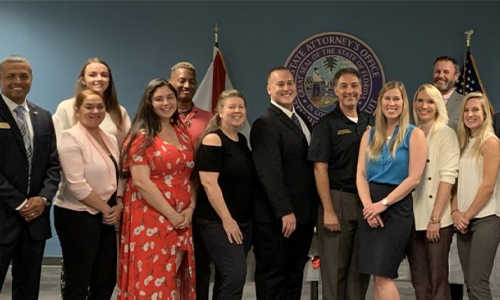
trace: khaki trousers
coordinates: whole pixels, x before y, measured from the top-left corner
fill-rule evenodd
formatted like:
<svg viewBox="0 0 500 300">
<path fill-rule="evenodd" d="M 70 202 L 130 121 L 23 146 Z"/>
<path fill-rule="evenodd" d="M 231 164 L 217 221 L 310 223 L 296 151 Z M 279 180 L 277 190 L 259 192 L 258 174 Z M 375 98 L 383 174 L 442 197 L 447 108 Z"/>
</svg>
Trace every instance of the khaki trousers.
<svg viewBox="0 0 500 300">
<path fill-rule="evenodd" d="M 336 190 L 331 190 L 331 197 L 333 206 L 340 222 L 340 232 L 332 232 L 326 229 L 323 224 L 323 208 L 320 204 L 318 216 L 318 224 L 317 228 L 322 280 L 322 291 L 323 299 L 328 300 L 354 300 L 365 299 L 365 295 L 369 284 L 369 275 L 361 274 L 358 273 L 358 250 L 356 245 L 360 200 L 357 194 L 349 193 Z"/>
</svg>

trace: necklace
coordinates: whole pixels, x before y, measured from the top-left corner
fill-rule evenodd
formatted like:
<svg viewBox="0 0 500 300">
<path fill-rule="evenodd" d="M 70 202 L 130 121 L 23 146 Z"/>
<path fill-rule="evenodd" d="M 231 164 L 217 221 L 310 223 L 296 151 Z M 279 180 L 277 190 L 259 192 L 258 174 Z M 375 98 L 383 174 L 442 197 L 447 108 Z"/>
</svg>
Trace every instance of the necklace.
<svg viewBox="0 0 500 300">
<path fill-rule="evenodd" d="M 390 140 L 392 137 L 392 135 L 390 135 L 385 138 L 388 140 Z"/>
</svg>

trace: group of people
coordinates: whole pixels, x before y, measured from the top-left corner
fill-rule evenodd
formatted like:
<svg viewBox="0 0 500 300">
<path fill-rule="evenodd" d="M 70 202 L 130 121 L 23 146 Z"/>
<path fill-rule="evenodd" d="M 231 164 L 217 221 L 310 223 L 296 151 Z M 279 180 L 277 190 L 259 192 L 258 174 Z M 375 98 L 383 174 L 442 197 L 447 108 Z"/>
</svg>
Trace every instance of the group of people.
<svg viewBox="0 0 500 300">
<path fill-rule="evenodd" d="M 260 186 L 246 138 L 237 132 L 246 120 L 246 100 L 238 90 L 226 90 L 219 98 L 217 111 L 214 115 L 195 106 L 192 101 L 197 86 L 195 69 L 190 63 L 182 62 L 172 66 L 169 80 L 158 78 L 151 80 L 145 90 L 133 121 L 119 103 L 110 67 L 102 59 L 94 58 L 87 60 L 78 75 L 74 97 L 60 103 L 54 115 L 26 100 L 32 81 L 32 67 L 25 58 L 13 55 L 0 62 L 0 138 L 9 147 L 2 147 L 2 154 L 7 158 L 0 163 L 1 230 L 0 247 L 0 280 L 3 285 L 8 268 L 12 262 L 13 299 L 38 299 L 41 268 L 45 242 L 51 235 L 49 216 L 50 208 L 54 204 L 54 223 L 63 254 L 61 281 L 62 299 L 109 299 L 118 285 L 118 299 L 202 299 L 209 296 L 210 263 L 214 263 L 216 269 L 214 297 L 221 299 L 241 298 L 246 277 L 246 256 L 250 248 L 255 200 Z M 195 267 L 195 244 L 197 254 Z"/>
<path fill-rule="evenodd" d="M 63 254 L 62 299 L 110 299 L 117 284 L 119 299 L 208 299 L 211 264 L 215 267 L 213 299 L 241 299 L 247 273 L 246 257 L 252 245 L 255 256 L 255 282 L 257 299 L 300 299 L 304 269 L 316 226 L 318 237 L 324 299 L 364 299 L 372 274 L 375 299 L 400 299 L 395 283 L 401 261 L 407 255 L 417 299 L 460 299 L 460 286 L 449 285 L 449 256 L 453 256 L 455 230 L 459 257 L 469 299 L 492 299 L 488 281 L 500 239 L 500 199 L 499 190 L 500 142 L 493 130 L 493 109 L 485 94 L 470 93 L 463 99 L 453 88 L 459 72 L 456 60 L 446 56 L 435 60 L 433 83 L 420 86 L 414 95 L 411 108 L 403 82 L 388 81 L 381 90 L 374 116 L 358 110 L 362 86 L 359 73 L 355 68 L 341 68 L 333 78 L 338 104 L 311 129 L 295 110 L 296 87 L 292 73 L 285 67 L 272 68 L 266 78 L 270 104 L 266 112 L 253 123 L 249 139 L 239 132 L 246 121 L 246 99 L 239 90 L 227 90 L 220 95 L 214 115 L 195 106 L 192 101 L 197 85 L 195 68 L 187 61 L 173 65 L 169 79 L 155 78 L 148 83 L 132 122 L 118 99 L 110 67 L 100 58 L 86 60 L 78 77 L 74 97 L 60 103 L 54 115 L 26 100 L 32 81 L 32 70 L 25 57 L 11 56 L 0 62 L 0 138 L 7 147 L 1 147 L 0 178 L 0 281 L 3 285 L 10 262 L 13 276 L 13 299 L 37 299 L 45 240 L 51 237 L 49 211 L 54 204 L 54 223 Z"/>
<path fill-rule="evenodd" d="M 339 71 L 334 78 L 338 104 L 333 111 L 323 117 L 313 129 L 308 158 L 313 161 L 317 189 L 321 202 L 318 218 L 318 237 L 324 299 L 364 299 L 368 284 L 368 275 L 372 275 L 375 299 L 400 299 L 394 279 L 398 277 L 398 268 L 404 257 L 408 258 L 416 299 L 462 299 L 464 281 L 469 299 L 493 299 L 489 281 L 499 243 L 500 199 L 498 193 L 499 184 L 500 150 L 499 131 L 495 133 L 492 122 L 493 118 L 500 120 L 500 115 L 493 116 L 493 109 L 485 94 L 474 92 L 464 97 L 456 92 L 454 87 L 459 75 L 458 64 L 452 57 L 442 56 L 434 61 L 433 84 L 424 84 L 417 89 L 412 100 L 412 113 L 404 84 L 397 81 L 387 81 L 380 92 L 374 117 L 358 110 L 357 105 L 362 91 L 359 73 L 356 69 L 346 68 Z M 459 259 L 463 274 L 450 273 L 450 267 Z M 456 242 L 452 243 L 455 231 Z"/>
</svg>

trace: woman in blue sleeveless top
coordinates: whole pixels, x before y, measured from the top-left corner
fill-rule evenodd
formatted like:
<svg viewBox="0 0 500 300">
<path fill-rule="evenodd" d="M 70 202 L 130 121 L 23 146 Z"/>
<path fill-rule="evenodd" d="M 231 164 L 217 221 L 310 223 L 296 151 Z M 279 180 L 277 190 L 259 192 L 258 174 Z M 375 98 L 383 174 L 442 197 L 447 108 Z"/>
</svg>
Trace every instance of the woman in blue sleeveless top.
<svg viewBox="0 0 500 300">
<path fill-rule="evenodd" d="M 359 272 L 365 274 L 372 274 L 374 278 L 374 291 L 375 299 L 400 299 L 398 291 L 393 281 L 398 276 L 397 272 L 401 261 L 404 257 L 406 246 L 411 232 L 413 221 L 413 212 L 411 192 L 418 185 L 425 166 L 426 158 L 426 142 L 424 132 L 409 123 L 409 112 L 407 95 L 403 83 L 396 81 L 391 81 L 386 83 L 379 94 L 378 103 L 375 113 L 375 127 L 365 132 L 361 142 L 357 174 L 357 182 L 358 192 L 363 205 L 362 216 L 358 220 L 359 232 Z"/>
</svg>

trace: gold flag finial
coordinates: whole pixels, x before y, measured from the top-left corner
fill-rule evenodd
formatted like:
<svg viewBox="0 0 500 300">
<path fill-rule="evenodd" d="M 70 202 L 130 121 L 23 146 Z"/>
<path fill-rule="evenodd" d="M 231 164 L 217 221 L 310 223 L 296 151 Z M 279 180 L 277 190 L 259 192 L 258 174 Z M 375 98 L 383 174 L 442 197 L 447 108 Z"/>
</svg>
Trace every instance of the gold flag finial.
<svg viewBox="0 0 500 300">
<path fill-rule="evenodd" d="M 471 37 L 474 33 L 474 30 L 472 29 L 468 29 L 464 32 L 466 36 L 467 48 L 470 48 L 470 43 Z"/>
</svg>

